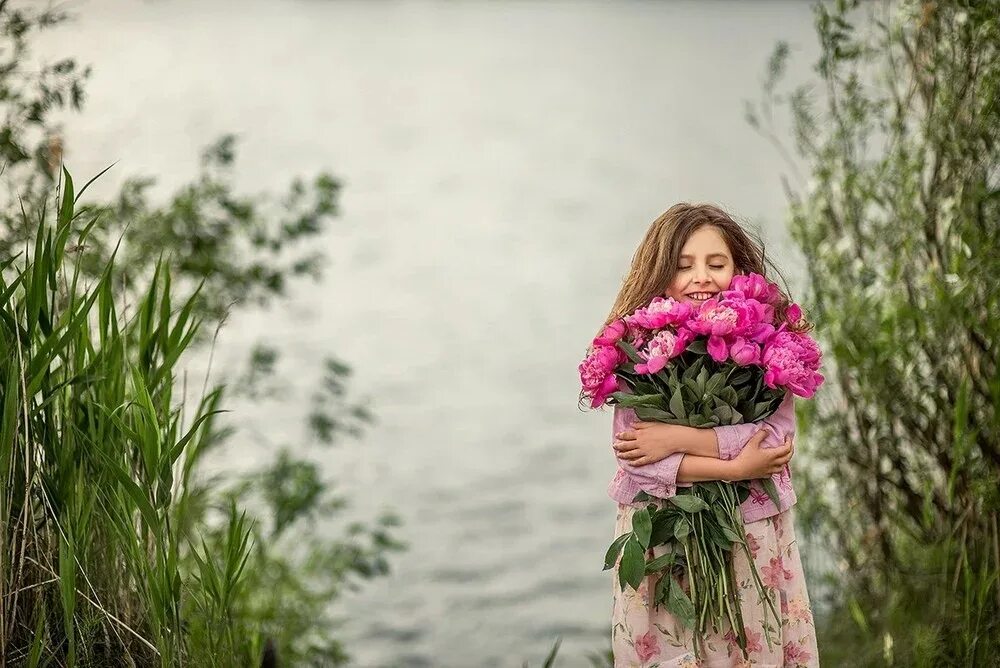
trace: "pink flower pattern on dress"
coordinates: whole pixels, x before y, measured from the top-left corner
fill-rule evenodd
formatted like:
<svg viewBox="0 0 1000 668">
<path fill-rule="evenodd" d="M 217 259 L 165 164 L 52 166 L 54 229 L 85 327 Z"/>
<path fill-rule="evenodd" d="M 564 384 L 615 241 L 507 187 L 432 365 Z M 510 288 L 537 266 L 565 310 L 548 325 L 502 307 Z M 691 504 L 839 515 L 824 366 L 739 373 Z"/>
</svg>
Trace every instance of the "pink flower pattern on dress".
<svg viewBox="0 0 1000 668">
<path fill-rule="evenodd" d="M 795 598 L 786 604 L 786 614 L 794 621 L 804 622 L 812 624 L 812 614 L 809 605 L 801 598 Z"/>
<path fill-rule="evenodd" d="M 618 585 L 618 573 L 614 571 L 611 582 L 614 599 L 612 618 L 612 652 L 616 666 L 635 668 L 694 668 L 700 666 L 727 666 L 731 668 L 750 666 L 780 666 L 790 668 L 817 667 L 818 652 L 804 575 L 796 541 L 791 509 L 776 516 L 748 523 L 745 528 L 748 549 L 753 542 L 755 557 L 742 550 L 733 551 L 733 567 L 736 577 L 749 658 L 744 659 L 735 634 L 728 627 L 717 632 L 710 631 L 702 646 L 705 653 L 700 662 L 695 659 L 692 632 L 662 606 L 653 606 L 650 594 L 646 599 L 629 588 L 623 593 Z M 772 618 L 765 621 L 748 568 L 751 559 L 760 573 L 771 572 L 776 605 L 780 602 L 780 624 L 776 627 Z M 630 530 L 632 517 L 639 508 L 626 504 L 619 504 L 620 513 L 616 517 L 615 536 Z M 652 592 L 653 575 L 645 579 L 647 591 Z"/>
<path fill-rule="evenodd" d="M 761 643 L 762 637 L 762 633 L 757 633 L 748 627 L 744 627 L 744 632 L 747 639 L 747 654 L 760 653 L 764 648 Z M 734 630 L 730 629 L 723 637 L 727 642 L 729 656 L 738 655 L 742 656 L 742 651 L 739 646 L 739 640 Z"/>
<path fill-rule="evenodd" d="M 771 558 L 769 564 L 761 569 L 761 577 L 764 584 L 772 589 L 776 589 L 780 587 L 783 581 L 791 580 L 793 576 L 791 572 L 784 567 L 781 555 Z"/>
<path fill-rule="evenodd" d="M 756 559 L 760 548 L 759 542 L 753 534 L 747 532 L 746 536 L 746 540 L 752 559 Z"/>
<path fill-rule="evenodd" d="M 653 630 L 650 630 L 635 639 L 635 649 L 640 661 L 645 662 L 654 657 L 659 656 L 661 650 L 658 643 L 657 638 Z"/>
<path fill-rule="evenodd" d="M 799 645 L 793 642 L 786 642 L 783 647 L 783 655 L 785 666 L 797 667 L 805 664 L 813 657 L 810 653 Z"/>
</svg>

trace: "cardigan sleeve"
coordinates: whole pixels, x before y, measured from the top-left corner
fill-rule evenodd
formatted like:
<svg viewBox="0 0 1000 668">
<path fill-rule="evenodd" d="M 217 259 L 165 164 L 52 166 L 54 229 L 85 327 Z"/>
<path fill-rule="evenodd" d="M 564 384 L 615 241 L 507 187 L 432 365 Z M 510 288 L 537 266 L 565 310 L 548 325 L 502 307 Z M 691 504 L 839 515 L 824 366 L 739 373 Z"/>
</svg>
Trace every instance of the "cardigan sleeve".
<svg viewBox="0 0 1000 668">
<path fill-rule="evenodd" d="M 762 428 L 768 431 L 761 447 L 776 447 L 782 444 L 786 436 L 795 433 L 794 397 L 789 391 L 774 414 L 757 423 L 745 423 L 715 427 L 720 459 L 726 460 L 735 458 L 754 434 Z M 693 483 L 677 482 L 678 470 L 685 453 L 675 453 L 657 462 L 641 466 L 636 466 L 621 458 L 615 450 L 616 459 L 621 470 L 636 486 L 654 497 L 665 498 L 675 495 L 678 487 L 690 487 Z M 637 420 L 634 410 L 615 405 L 614 412 L 612 442 L 615 434 L 630 428 Z"/>
<path fill-rule="evenodd" d="M 685 453 L 675 453 L 655 463 L 640 466 L 636 466 L 624 459 L 615 450 L 615 455 L 619 466 L 625 475 L 635 482 L 638 487 L 652 496 L 660 498 L 667 498 L 676 494 L 677 486 L 687 487 L 692 483 L 678 483 L 676 479 L 679 467 Z M 637 420 L 634 410 L 615 405 L 614 412 L 612 442 L 614 441 L 614 435 L 631 427 Z"/>
<path fill-rule="evenodd" d="M 793 435 L 795 431 L 794 397 L 791 392 L 787 392 L 779 407 L 772 415 L 757 423 L 744 423 L 714 427 L 718 442 L 720 459 L 727 460 L 735 458 L 758 429 L 763 428 L 768 432 L 761 447 L 776 447 L 782 444 L 786 435 Z"/>
</svg>

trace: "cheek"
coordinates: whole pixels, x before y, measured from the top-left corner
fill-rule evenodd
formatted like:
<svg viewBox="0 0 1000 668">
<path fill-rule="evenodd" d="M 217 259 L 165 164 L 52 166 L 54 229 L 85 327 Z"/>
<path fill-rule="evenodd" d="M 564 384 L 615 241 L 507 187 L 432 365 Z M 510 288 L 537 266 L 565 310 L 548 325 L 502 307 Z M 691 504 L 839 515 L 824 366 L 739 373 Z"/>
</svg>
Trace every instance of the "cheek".
<svg viewBox="0 0 1000 668">
<path fill-rule="evenodd" d="M 726 290 L 728 289 L 735 274 L 732 269 L 727 269 L 718 279 L 718 281 L 722 290 Z"/>
<path fill-rule="evenodd" d="M 670 285 L 667 290 L 667 296 L 677 300 L 683 295 L 682 289 L 683 287 L 683 283 L 680 278 L 675 278 Z"/>
</svg>

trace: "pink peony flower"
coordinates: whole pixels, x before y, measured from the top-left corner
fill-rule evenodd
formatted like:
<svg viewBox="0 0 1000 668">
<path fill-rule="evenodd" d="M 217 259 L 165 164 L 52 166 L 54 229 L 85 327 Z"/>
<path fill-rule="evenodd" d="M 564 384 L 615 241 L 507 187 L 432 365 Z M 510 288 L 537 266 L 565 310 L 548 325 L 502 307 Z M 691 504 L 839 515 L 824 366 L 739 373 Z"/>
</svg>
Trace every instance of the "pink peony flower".
<svg viewBox="0 0 1000 668">
<path fill-rule="evenodd" d="M 622 354 L 617 348 L 610 346 L 595 346 L 578 367 L 583 387 L 585 391 L 595 390 L 603 384 L 607 376 L 612 373 L 621 361 Z"/>
<path fill-rule="evenodd" d="M 784 331 L 782 325 L 777 332 L 765 345 L 761 360 L 766 369 L 764 379 L 766 385 L 771 388 L 786 387 L 796 395 L 808 398 L 812 397 L 819 386 L 824 380 L 823 376 L 817 372 L 821 358 L 821 353 L 817 344 L 807 334 Z"/>
<path fill-rule="evenodd" d="M 654 657 L 660 655 L 660 649 L 657 638 L 652 629 L 642 635 L 635 638 L 635 650 L 640 661 L 645 662 Z"/>
<path fill-rule="evenodd" d="M 713 360 L 717 362 L 723 362 L 729 357 L 729 350 L 725 340 L 722 336 L 717 336 L 713 335 L 709 337 L 706 348 L 708 353 Z"/>
<path fill-rule="evenodd" d="M 757 325 L 753 331 L 753 333 L 750 337 L 753 341 L 759 344 L 763 343 L 772 336 L 776 331 L 774 326 L 768 323 L 762 322 Z"/>
<path fill-rule="evenodd" d="M 761 350 L 760 346 L 752 341 L 748 341 L 742 337 L 737 337 L 730 347 L 729 352 L 734 362 L 739 365 L 743 366 L 760 363 Z"/>
<path fill-rule="evenodd" d="M 780 300 L 781 294 L 777 285 L 768 281 L 762 275 L 754 273 L 743 275 L 738 275 L 734 276 L 730 283 L 728 291 L 738 291 L 748 298 L 757 300 L 764 303 L 774 305 Z"/>
<path fill-rule="evenodd" d="M 688 328 L 699 334 L 714 336 L 721 336 L 732 333 L 739 324 L 740 313 L 730 305 L 723 305 L 717 296 L 703 303 L 699 309 L 688 322 Z"/>
<path fill-rule="evenodd" d="M 594 392 L 591 404 L 591 408 L 596 408 L 604 404 L 608 396 L 619 390 L 619 385 L 617 377 L 610 373 L 605 379 L 601 386 Z"/>
<path fill-rule="evenodd" d="M 809 652 L 802 647 L 790 641 L 783 645 L 784 663 L 785 666 L 798 666 L 804 664 L 810 660 L 812 656 Z"/>
<path fill-rule="evenodd" d="M 688 322 L 688 327 L 694 332 L 711 336 L 723 336 L 730 335 L 749 336 L 758 332 L 760 324 L 769 320 L 769 307 L 756 301 L 740 298 L 721 298 L 717 296 L 703 303 L 699 309 Z"/>
<path fill-rule="evenodd" d="M 599 346 L 612 346 L 625 335 L 627 327 L 623 320 L 615 320 L 606 327 L 600 336 L 594 339 L 594 345 Z"/>
<path fill-rule="evenodd" d="M 694 337 L 693 333 L 686 329 L 682 329 L 676 332 L 670 329 L 664 329 L 656 334 L 649 342 L 643 350 L 638 351 L 640 356 L 645 359 L 646 363 L 637 363 L 635 367 L 636 373 L 645 374 L 655 374 L 664 368 L 669 360 L 683 353 L 687 346 Z"/>
<path fill-rule="evenodd" d="M 639 308 L 631 316 L 626 316 L 625 321 L 629 327 L 651 330 L 658 330 L 670 325 L 679 325 L 685 323 L 691 315 L 692 309 L 691 305 L 685 302 L 679 302 L 671 298 L 655 297 L 647 306 Z"/>
<path fill-rule="evenodd" d="M 786 310 L 786 321 L 790 324 L 794 325 L 800 321 L 802 317 L 802 313 L 801 306 L 792 302 Z"/>
<path fill-rule="evenodd" d="M 623 352 L 612 346 L 595 346 L 578 367 L 584 394 L 592 398 L 591 407 L 596 408 L 603 404 L 608 396 L 619 389 L 618 379 L 613 372 L 626 358 Z"/>
</svg>

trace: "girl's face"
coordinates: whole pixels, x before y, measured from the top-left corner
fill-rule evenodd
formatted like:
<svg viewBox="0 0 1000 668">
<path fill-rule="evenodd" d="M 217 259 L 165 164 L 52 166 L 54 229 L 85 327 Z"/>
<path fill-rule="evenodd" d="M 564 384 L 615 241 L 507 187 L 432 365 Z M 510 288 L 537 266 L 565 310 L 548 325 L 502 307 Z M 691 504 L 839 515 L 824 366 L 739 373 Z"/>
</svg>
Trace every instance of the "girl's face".
<svg viewBox="0 0 1000 668">
<path fill-rule="evenodd" d="M 719 292 L 727 289 L 736 271 L 729 249 L 718 229 L 710 225 L 706 225 L 693 232 L 683 246 L 677 272 L 667 292 L 668 297 L 689 303 L 696 307 Z"/>
</svg>

